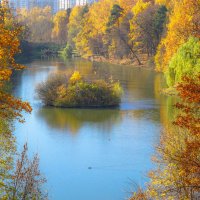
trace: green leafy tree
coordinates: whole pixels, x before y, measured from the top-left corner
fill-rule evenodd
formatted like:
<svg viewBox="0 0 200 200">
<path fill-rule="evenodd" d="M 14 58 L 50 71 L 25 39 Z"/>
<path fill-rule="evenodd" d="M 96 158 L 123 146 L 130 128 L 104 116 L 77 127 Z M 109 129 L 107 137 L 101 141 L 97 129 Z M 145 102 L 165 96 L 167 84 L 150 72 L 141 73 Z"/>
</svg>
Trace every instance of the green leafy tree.
<svg viewBox="0 0 200 200">
<path fill-rule="evenodd" d="M 167 8 L 164 6 L 160 6 L 157 11 L 154 18 L 154 24 L 153 22 L 155 34 L 156 35 L 158 40 L 160 40 L 162 35 L 163 34 L 166 21 L 167 17 Z"/>
<path fill-rule="evenodd" d="M 169 64 L 169 68 L 166 70 L 165 75 L 167 82 L 168 86 L 173 86 L 180 82 L 183 76 L 187 75 L 187 76 L 192 78 L 200 72 L 200 42 L 198 38 L 190 37 L 188 41 L 179 48 L 177 52 L 172 58 Z"/>
<path fill-rule="evenodd" d="M 67 58 L 72 58 L 73 49 L 69 44 L 62 50 L 61 54 L 64 59 Z"/>
</svg>

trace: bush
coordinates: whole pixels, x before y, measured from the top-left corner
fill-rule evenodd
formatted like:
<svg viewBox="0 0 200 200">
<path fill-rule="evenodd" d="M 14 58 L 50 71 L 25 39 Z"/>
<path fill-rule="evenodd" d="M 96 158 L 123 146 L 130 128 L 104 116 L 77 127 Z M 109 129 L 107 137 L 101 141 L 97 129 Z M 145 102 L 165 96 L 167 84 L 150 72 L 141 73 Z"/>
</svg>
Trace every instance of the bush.
<svg viewBox="0 0 200 200">
<path fill-rule="evenodd" d="M 68 45 L 61 51 L 61 55 L 64 59 L 68 58 L 72 58 L 73 49 L 72 48 L 70 45 Z"/>
<path fill-rule="evenodd" d="M 50 75 L 46 81 L 38 85 L 38 87 L 36 89 L 38 96 L 43 102 L 46 105 L 53 105 L 57 97 L 57 91 L 60 86 L 65 83 L 67 79 L 65 75 L 57 74 L 53 75 Z"/>
<path fill-rule="evenodd" d="M 91 81 L 87 81 L 83 79 L 79 72 L 74 72 L 71 76 L 56 74 L 49 77 L 46 82 L 40 84 L 37 88 L 37 93 L 39 97 L 43 102 L 46 106 L 67 107 L 101 107 L 114 106 L 118 106 L 121 100 L 122 88 L 118 82 L 113 83 L 112 81 L 108 82 L 101 80 Z"/>
</svg>

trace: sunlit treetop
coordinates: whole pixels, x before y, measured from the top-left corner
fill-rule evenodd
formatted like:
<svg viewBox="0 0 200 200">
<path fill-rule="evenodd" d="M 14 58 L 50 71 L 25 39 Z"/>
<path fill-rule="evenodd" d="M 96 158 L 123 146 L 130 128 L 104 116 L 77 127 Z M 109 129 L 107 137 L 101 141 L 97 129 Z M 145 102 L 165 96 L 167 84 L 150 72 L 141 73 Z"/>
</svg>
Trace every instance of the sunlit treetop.
<svg viewBox="0 0 200 200">
<path fill-rule="evenodd" d="M 142 0 L 138 0 L 138 1 L 134 7 L 133 7 L 132 11 L 135 17 L 139 16 L 137 15 L 139 14 L 146 9 L 147 9 L 150 4 L 150 2 L 145 2 Z"/>
</svg>

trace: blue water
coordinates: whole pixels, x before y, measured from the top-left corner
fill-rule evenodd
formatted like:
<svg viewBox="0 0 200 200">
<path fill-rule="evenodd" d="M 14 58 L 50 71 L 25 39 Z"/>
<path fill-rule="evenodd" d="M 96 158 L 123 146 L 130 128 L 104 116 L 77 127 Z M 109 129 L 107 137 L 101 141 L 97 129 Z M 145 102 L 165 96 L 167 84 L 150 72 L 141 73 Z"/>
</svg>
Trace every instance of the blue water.
<svg viewBox="0 0 200 200">
<path fill-rule="evenodd" d="M 47 183 L 44 188 L 48 190 L 50 200 L 122 200 L 128 198 L 133 190 L 138 186 L 144 187 L 146 182 L 148 181 L 147 174 L 149 170 L 154 168 L 151 158 L 154 152 L 154 147 L 158 143 L 161 129 L 163 127 L 168 115 L 167 102 L 166 98 L 159 95 L 157 91 L 162 82 L 160 76 L 150 69 L 143 69 L 126 66 L 103 64 L 91 63 L 87 61 L 80 60 L 76 60 L 65 63 L 61 61 L 35 61 L 26 65 L 29 67 L 17 76 L 14 91 L 15 94 L 25 100 L 29 101 L 33 109 L 32 114 L 24 114 L 26 123 L 22 124 L 16 123 L 15 134 L 17 138 L 18 149 L 21 149 L 24 143 L 28 142 L 30 154 L 38 153 L 40 157 L 40 169 L 47 179 Z M 74 69 L 79 71 L 84 75 L 93 78 L 103 78 L 111 76 L 115 80 L 119 80 L 124 89 L 124 93 L 120 107 L 116 109 L 71 109 L 45 108 L 37 98 L 35 92 L 35 88 L 37 84 L 46 79 L 48 75 L 59 71 L 63 73 Z"/>
</svg>

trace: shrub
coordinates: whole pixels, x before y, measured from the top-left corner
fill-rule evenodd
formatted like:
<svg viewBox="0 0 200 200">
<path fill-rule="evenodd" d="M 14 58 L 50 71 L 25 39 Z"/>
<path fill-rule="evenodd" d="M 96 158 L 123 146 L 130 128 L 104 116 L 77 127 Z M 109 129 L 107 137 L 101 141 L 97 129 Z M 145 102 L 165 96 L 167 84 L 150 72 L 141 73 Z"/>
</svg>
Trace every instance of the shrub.
<svg viewBox="0 0 200 200">
<path fill-rule="evenodd" d="M 64 59 L 68 58 L 72 58 L 73 49 L 72 48 L 70 45 L 68 45 L 61 51 L 61 55 Z"/>
<path fill-rule="evenodd" d="M 82 78 L 79 72 L 77 71 L 75 71 L 70 78 L 70 82 L 73 84 L 74 82 L 74 84 L 82 79 Z"/>
<path fill-rule="evenodd" d="M 37 86 L 36 91 L 38 95 L 39 99 L 41 99 L 45 105 L 53 105 L 57 97 L 57 94 L 56 96 L 59 87 L 63 84 L 67 82 L 67 78 L 66 75 L 56 74 L 54 75 L 50 75 L 46 81 L 41 83 Z"/>
<path fill-rule="evenodd" d="M 37 92 L 39 97 L 43 102 L 46 106 L 67 107 L 98 107 L 115 106 L 119 105 L 121 100 L 122 88 L 118 82 L 113 83 L 112 81 L 108 82 L 101 80 L 91 81 L 87 81 L 83 79 L 79 72 L 75 71 L 70 77 L 66 75 L 62 75 L 58 74 L 52 75 L 47 79 L 47 81 L 41 84 L 37 88 Z"/>
</svg>

